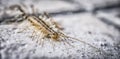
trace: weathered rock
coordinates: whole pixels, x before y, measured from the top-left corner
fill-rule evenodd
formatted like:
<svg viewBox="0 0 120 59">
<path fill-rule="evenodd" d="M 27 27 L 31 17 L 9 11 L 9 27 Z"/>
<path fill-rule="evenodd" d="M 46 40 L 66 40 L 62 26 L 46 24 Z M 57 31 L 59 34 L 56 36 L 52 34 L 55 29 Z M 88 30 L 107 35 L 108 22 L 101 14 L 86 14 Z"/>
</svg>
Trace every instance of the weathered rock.
<svg viewBox="0 0 120 59">
<path fill-rule="evenodd" d="M 87 9 L 89 11 L 89 9 L 81 8 L 76 8 L 81 4 L 79 3 L 83 3 L 84 4 L 80 6 L 86 5 L 82 1 L 72 0 L 75 2 L 77 1 L 78 3 L 79 4 L 75 4 L 67 3 L 71 1 L 67 1 L 65 0 L 59 1 L 61 0 L 54 1 L 48 0 L 42 1 L 34 0 L 36 1 L 29 0 L 31 1 L 25 0 L 24 1 L 18 0 L 2 0 L 1 6 L 4 6 L 3 7 L 3 9 L 1 8 L 1 15 L 0 19 L 2 24 L 0 26 L 0 59 L 75 59 L 73 58 L 78 59 L 118 59 L 120 58 L 119 53 L 120 55 L 120 39 L 119 41 L 120 35 L 119 26 L 120 24 L 119 17 L 118 17 L 114 15 L 119 15 L 119 11 L 113 12 L 105 12 L 109 10 L 107 10 L 103 12 L 102 9 L 96 12 L 96 14 L 92 14 L 92 12 L 86 12 L 81 13 L 78 10 L 84 9 L 85 10 Z M 9 23 L 10 24 L 4 23 L 6 19 L 4 18 L 2 18 L 2 16 L 6 17 L 8 21 L 9 20 L 14 17 L 11 17 L 10 19 L 2 13 L 5 7 L 7 7 L 13 4 L 20 4 L 20 2 L 28 6 L 26 7 L 30 7 L 31 4 L 34 4 L 36 9 L 37 8 L 38 8 L 40 13 L 44 11 L 48 11 L 58 23 L 60 23 L 64 30 L 63 30 L 66 35 L 73 37 L 86 42 L 101 50 L 102 51 L 99 51 L 92 47 L 79 41 L 75 40 L 75 42 L 69 42 L 76 47 L 72 47 L 69 45 L 64 45 L 63 42 L 59 42 L 51 41 L 50 43 L 49 39 L 44 40 L 44 44 L 42 48 L 37 42 L 36 44 L 36 38 L 37 40 L 40 36 L 39 33 L 37 34 L 32 38 L 32 34 L 35 29 L 35 28 L 30 25 L 28 21 L 24 21 L 20 23 L 17 22 Z M 11 12 L 6 13 L 8 16 L 14 12 L 15 11 L 11 11 Z M 30 8 L 29 8 L 24 9 L 29 11 L 26 11 L 31 13 Z M 115 0 L 113 3 L 114 6 L 115 1 L 119 1 L 120 0 Z M 54 47 L 51 43 L 55 44 L 55 46 Z M 99 2 L 97 2 L 93 1 L 95 4 Z M 100 5 L 97 6 L 102 6 L 101 3 L 99 3 Z M 101 20 L 104 18 L 106 21 Z M 104 0 L 107 1 L 112 1 L 110 0 Z M 93 4 L 92 1 L 89 3 Z M 91 10 L 93 10 L 91 6 Z M 104 5 L 104 3 L 102 0 L 101 2 L 103 2 Z M 21 30 L 26 29 L 23 31 Z M 93 5 L 92 5 L 93 7 L 95 6 Z M 55 16 L 53 15 L 54 13 L 55 15 Z M 5 4 L 7 3 L 8 5 Z M 10 10 L 5 10 L 8 11 Z M 63 12 L 58 12 L 61 11 Z M 76 11 L 77 9 L 77 13 Z"/>
</svg>

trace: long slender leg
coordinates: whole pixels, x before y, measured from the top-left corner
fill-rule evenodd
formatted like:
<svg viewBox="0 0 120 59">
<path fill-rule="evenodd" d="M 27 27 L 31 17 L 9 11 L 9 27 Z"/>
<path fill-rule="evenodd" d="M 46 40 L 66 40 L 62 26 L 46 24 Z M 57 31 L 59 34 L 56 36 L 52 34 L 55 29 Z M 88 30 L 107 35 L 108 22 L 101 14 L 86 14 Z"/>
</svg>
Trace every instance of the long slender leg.
<svg viewBox="0 0 120 59">
<path fill-rule="evenodd" d="M 24 20 L 21 15 L 16 15 L 15 17 L 10 20 L 10 22 L 16 22 Z"/>
<path fill-rule="evenodd" d="M 41 40 L 40 36 L 41 37 L 38 33 L 37 39 L 36 37 L 37 43 L 40 43 L 40 38 Z"/>
<path fill-rule="evenodd" d="M 67 39 L 68 40 L 72 42 L 72 43 L 75 42 L 73 38 L 73 40 L 70 38 L 66 37 Z"/>
<path fill-rule="evenodd" d="M 67 38 L 70 38 L 78 41 L 88 45 L 96 49 L 99 49 L 90 44 L 78 39 L 68 36 L 65 35 L 61 33 L 61 35 Z"/>
<path fill-rule="evenodd" d="M 40 38 L 40 42 L 39 43 L 38 41 L 39 45 L 41 45 L 42 39 L 43 38 Z"/>
<path fill-rule="evenodd" d="M 34 5 L 29 6 L 32 8 L 32 13 L 35 14 L 36 12 L 34 6 Z"/>
<path fill-rule="evenodd" d="M 21 20 L 24 20 L 24 19 L 22 19 L 25 15 L 24 16 L 25 12 L 23 9 L 20 5 L 17 5 L 17 4 L 16 5 L 13 5 L 8 8 L 12 10 L 15 10 L 15 8 L 17 8 L 17 10 L 18 10 L 23 13 L 22 14 L 16 16 L 12 20 L 15 20 L 15 19 L 21 19 Z M 16 20 L 17 21 L 17 20 Z M 19 21 L 19 20 L 18 21 Z"/>
<path fill-rule="evenodd" d="M 39 46 L 40 44 L 42 48 L 43 46 L 45 37 L 41 31 L 40 38 L 41 36 Z"/>
<path fill-rule="evenodd" d="M 46 12 L 45 12 L 42 14 L 48 18 L 50 18 L 50 15 Z"/>
<path fill-rule="evenodd" d="M 64 38 L 66 43 L 72 47 L 74 47 L 74 46 L 70 44 L 67 40 L 67 38 Z"/>
<path fill-rule="evenodd" d="M 64 42 L 71 46 L 73 47 L 75 47 L 68 42 L 69 37 L 64 36 L 66 35 L 61 34 L 61 37 L 63 37 L 63 41 L 66 41 Z"/>
<path fill-rule="evenodd" d="M 40 40 L 39 44 L 40 46 L 43 38 L 43 34 L 41 32 L 40 36 Z"/>
<path fill-rule="evenodd" d="M 80 40 L 72 37 L 66 36 L 68 38 L 74 39 L 81 42 L 90 46 L 96 49 L 99 49 L 90 44 L 85 42 L 85 41 Z"/>
<path fill-rule="evenodd" d="M 20 33 L 24 31 L 30 27 L 28 26 L 25 27 L 25 28 L 17 32 L 18 33 Z"/>
<path fill-rule="evenodd" d="M 35 30 L 34 30 L 31 36 L 33 42 L 34 39 L 35 34 L 36 36 Z"/>
<path fill-rule="evenodd" d="M 66 43 L 64 40 L 64 38 L 60 38 L 62 39 L 61 43 L 62 41 L 64 45 L 66 50 L 68 50 Z"/>
<path fill-rule="evenodd" d="M 44 39 L 46 38 L 43 38 L 41 44 L 42 48 L 44 45 Z"/>
<path fill-rule="evenodd" d="M 54 52 L 55 49 L 55 47 L 54 49 L 55 45 L 51 39 L 49 39 L 50 43 L 52 44 L 53 50 Z"/>
<path fill-rule="evenodd" d="M 82 43 L 86 44 L 100 52 L 103 52 L 105 54 L 109 54 L 105 52 L 105 51 L 98 48 L 84 41 L 80 40 L 79 39 L 67 36 L 65 37 L 69 38 L 74 39 Z"/>
</svg>

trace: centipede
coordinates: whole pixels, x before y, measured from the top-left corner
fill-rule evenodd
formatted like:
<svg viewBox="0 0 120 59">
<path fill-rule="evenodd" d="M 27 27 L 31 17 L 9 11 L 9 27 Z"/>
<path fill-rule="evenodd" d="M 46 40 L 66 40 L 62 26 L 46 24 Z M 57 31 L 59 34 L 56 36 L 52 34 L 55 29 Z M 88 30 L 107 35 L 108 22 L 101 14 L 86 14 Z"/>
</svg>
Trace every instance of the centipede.
<svg viewBox="0 0 120 59">
<path fill-rule="evenodd" d="M 38 43 L 39 41 L 41 44 L 42 40 L 41 42 L 42 39 L 44 42 L 44 38 L 47 38 L 55 42 L 64 42 L 64 43 L 69 45 L 73 47 L 75 47 L 69 43 L 71 42 L 67 42 L 70 40 L 70 41 L 75 40 L 80 42 L 84 44 L 86 44 L 93 48 L 99 50 L 97 51 L 101 51 L 101 50 L 94 46 L 86 42 L 76 38 L 68 36 L 69 35 L 63 34 L 65 33 L 61 30 L 61 26 L 59 25 L 58 24 L 58 23 L 54 21 L 52 17 L 50 17 L 50 15 L 46 12 L 45 12 L 40 16 L 29 15 L 24 11 L 20 5 L 14 5 L 10 7 L 10 8 L 14 9 L 12 8 L 16 8 L 23 14 L 21 14 L 23 19 L 24 19 L 31 23 L 32 26 L 35 26 L 33 27 L 40 31 L 41 35 L 42 33 L 42 38 L 38 39 Z"/>
</svg>

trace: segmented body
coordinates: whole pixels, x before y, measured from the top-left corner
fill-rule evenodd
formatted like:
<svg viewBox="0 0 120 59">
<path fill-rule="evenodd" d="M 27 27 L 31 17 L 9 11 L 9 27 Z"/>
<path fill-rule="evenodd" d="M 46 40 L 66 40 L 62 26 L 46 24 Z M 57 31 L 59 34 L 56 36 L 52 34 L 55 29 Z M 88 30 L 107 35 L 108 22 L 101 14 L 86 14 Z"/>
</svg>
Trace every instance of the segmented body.
<svg viewBox="0 0 120 59">
<path fill-rule="evenodd" d="M 33 16 L 27 15 L 27 14 L 22 8 L 21 6 L 17 5 L 12 5 L 14 6 L 9 7 L 13 9 L 16 8 L 18 8 L 19 11 L 22 12 L 22 15 L 24 19 L 30 21 L 31 24 L 37 29 L 41 31 L 44 37 L 50 38 L 56 41 L 60 41 L 58 39 L 60 35 L 59 35 L 57 31 L 53 30 L 55 29 L 51 27 L 50 22 L 46 22 L 46 20 L 42 20 L 44 19 L 36 16 L 31 15 Z M 48 19 L 49 17 L 47 14 L 42 16 L 46 16 Z M 55 26 L 59 27 L 56 25 L 55 25 Z M 54 23 L 55 23 L 55 22 L 54 21 Z M 57 28 L 56 27 L 56 29 L 57 29 Z"/>
<path fill-rule="evenodd" d="M 47 23 L 43 20 L 34 16 L 29 16 L 25 18 L 29 20 L 27 21 L 30 21 L 33 26 L 39 30 L 41 30 L 41 31 L 45 37 L 50 38 L 56 41 L 58 41 L 59 35 L 56 31 L 55 32 L 53 28 L 50 28 L 49 24 Z"/>
</svg>

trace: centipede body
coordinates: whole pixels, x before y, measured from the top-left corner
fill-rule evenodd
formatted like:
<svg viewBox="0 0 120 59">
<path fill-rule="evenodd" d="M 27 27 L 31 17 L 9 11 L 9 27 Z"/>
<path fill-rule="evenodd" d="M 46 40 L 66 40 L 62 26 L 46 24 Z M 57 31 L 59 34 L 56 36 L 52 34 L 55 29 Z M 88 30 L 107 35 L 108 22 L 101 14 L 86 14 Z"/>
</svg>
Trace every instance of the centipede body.
<svg viewBox="0 0 120 59">
<path fill-rule="evenodd" d="M 67 42 L 64 42 L 70 45 L 72 45 L 68 42 L 66 41 L 70 39 L 71 39 L 79 41 L 92 47 L 100 51 L 102 51 L 92 45 L 81 40 L 74 38 L 68 36 L 62 33 L 62 31 L 60 31 L 59 27 L 55 24 L 53 25 L 52 23 L 52 25 L 48 22 L 47 21 L 42 19 L 42 18 L 35 16 L 30 16 L 26 14 L 20 6 L 17 6 L 20 11 L 22 12 L 23 18 L 29 21 L 32 25 L 33 26 L 38 30 L 42 32 L 43 33 L 43 37 L 52 39 L 54 41 L 59 41 L 60 43 L 61 39 L 60 41 L 61 36 L 63 39 L 62 40 Z M 46 16 L 47 18 L 51 18 L 47 16 L 49 15 L 43 15 Z M 54 26 L 54 28 L 50 27 L 53 26 Z M 14 5 L 14 7 L 15 7 L 15 6 Z M 58 30 L 55 30 L 56 29 Z"/>
</svg>

